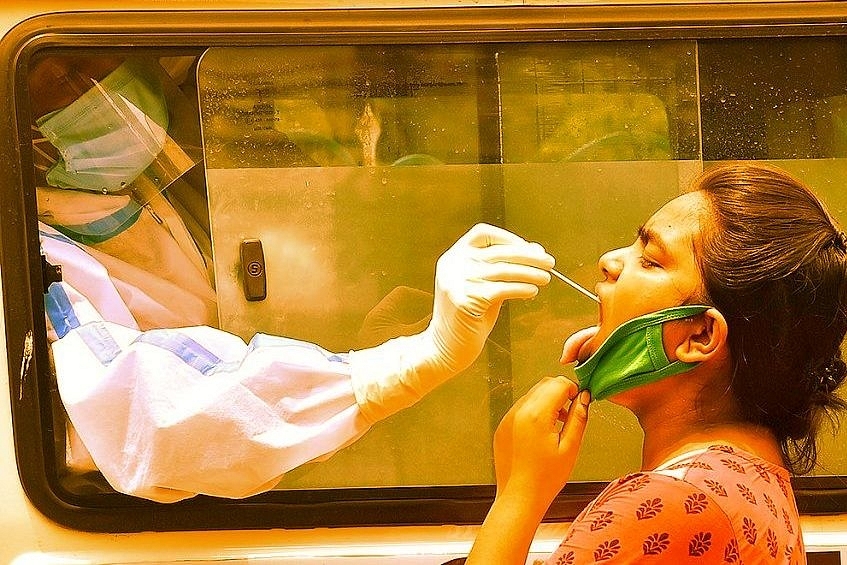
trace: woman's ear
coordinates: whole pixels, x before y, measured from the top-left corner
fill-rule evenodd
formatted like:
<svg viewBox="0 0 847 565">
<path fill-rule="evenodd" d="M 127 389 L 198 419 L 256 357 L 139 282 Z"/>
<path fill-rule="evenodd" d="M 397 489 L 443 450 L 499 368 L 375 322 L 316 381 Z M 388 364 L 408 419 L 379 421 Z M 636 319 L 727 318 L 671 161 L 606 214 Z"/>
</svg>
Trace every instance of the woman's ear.
<svg viewBox="0 0 847 565">
<path fill-rule="evenodd" d="M 710 308 L 701 315 L 694 317 L 685 325 L 687 332 L 675 350 L 676 359 L 689 363 L 703 362 L 724 355 L 728 346 L 728 328 L 726 320 L 716 308 Z"/>
</svg>

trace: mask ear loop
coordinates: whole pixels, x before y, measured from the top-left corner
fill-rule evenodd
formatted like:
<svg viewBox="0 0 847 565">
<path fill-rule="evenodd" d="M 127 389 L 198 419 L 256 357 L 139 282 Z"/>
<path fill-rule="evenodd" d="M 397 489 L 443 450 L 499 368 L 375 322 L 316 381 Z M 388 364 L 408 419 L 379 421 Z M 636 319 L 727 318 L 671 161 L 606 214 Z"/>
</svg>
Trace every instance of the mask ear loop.
<svg viewBox="0 0 847 565">
<path fill-rule="evenodd" d="M 35 153 L 36 153 L 49 163 L 49 165 L 45 165 L 37 163 L 34 164 L 35 168 L 45 173 L 53 165 L 57 162 L 57 158 L 51 155 L 41 148 L 39 144 L 50 141 L 45 137 L 32 138 L 32 147 Z M 41 132 L 36 126 L 32 125 L 31 130 L 40 134 Z"/>
</svg>

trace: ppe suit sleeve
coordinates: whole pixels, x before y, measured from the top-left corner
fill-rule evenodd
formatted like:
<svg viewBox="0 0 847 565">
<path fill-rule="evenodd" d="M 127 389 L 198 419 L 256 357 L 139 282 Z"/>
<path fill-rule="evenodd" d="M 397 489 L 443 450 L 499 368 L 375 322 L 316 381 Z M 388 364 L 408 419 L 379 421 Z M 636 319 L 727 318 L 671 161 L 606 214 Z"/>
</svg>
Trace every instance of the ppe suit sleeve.
<svg viewBox="0 0 847 565">
<path fill-rule="evenodd" d="M 309 343 L 257 334 L 248 345 L 234 335 L 207 327 L 140 331 L 97 320 L 75 327 L 52 345 L 60 394 L 73 426 L 102 474 L 117 491 L 162 502 L 174 502 L 199 493 L 237 499 L 270 489 L 287 470 L 339 449 L 362 435 L 369 428 L 358 407 L 351 386 L 346 356 L 335 355 Z"/>
<path fill-rule="evenodd" d="M 497 227 L 480 224 L 471 229 L 438 260 L 432 321 L 423 332 L 348 355 L 332 354 L 313 344 L 258 334 L 248 345 L 234 335 L 206 326 L 142 331 L 132 321 L 132 315 L 109 284 L 105 290 L 93 283 L 108 282 L 103 272 L 81 272 L 74 284 L 53 283 L 45 299 L 59 391 L 73 427 L 101 473 L 117 491 L 164 502 L 173 502 L 199 494 L 237 498 L 271 489 L 285 472 L 304 463 L 332 453 L 360 437 L 374 423 L 410 405 L 473 362 L 481 351 L 505 299 L 532 297 L 549 281 L 553 260 L 543 249 Z M 56 234 L 44 234 L 42 246 L 53 264 L 97 263 L 91 257 L 59 256 L 60 246 L 73 247 Z"/>
<path fill-rule="evenodd" d="M 51 284 L 45 296 L 48 338 L 51 342 L 59 391 L 71 424 L 69 461 L 75 468 L 96 466 L 117 491 L 164 502 L 174 502 L 200 493 L 224 497 L 242 497 L 272 488 L 284 472 L 316 458 L 328 455 L 358 438 L 368 429 L 353 394 L 347 357 L 334 355 L 312 344 L 258 334 L 248 346 L 237 336 L 202 325 L 176 330 L 142 330 L 107 270 L 84 248 L 48 226 L 40 225 L 42 249 L 48 262 L 63 266 L 63 282 Z"/>
</svg>

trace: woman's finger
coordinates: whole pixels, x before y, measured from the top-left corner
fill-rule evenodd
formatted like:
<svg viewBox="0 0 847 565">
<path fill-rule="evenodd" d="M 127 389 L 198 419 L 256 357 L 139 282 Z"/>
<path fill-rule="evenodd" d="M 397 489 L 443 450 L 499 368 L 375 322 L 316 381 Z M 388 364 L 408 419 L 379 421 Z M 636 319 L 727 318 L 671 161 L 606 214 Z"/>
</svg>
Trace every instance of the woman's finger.
<svg viewBox="0 0 847 565">
<path fill-rule="evenodd" d="M 565 451 L 570 450 L 578 450 L 580 444 L 587 424 L 588 414 L 588 406 L 590 402 L 590 394 L 587 390 L 583 390 L 577 396 L 571 404 L 564 421 L 564 425 L 560 437 L 560 448 Z M 573 455 L 576 457 L 576 451 Z"/>
<path fill-rule="evenodd" d="M 578 360 L 578 354 L 582 346 L 596 335 L 599 330 L 599 326 L 592 326 L 578 331 L 571 335 L 566 341 L 563 347 L 563 351 L 560 360 L 561 364 L 567 364 Z"/>
<path fill-rule="evenodd" d="M 567 406 L 568 402 L 578 394 L 577 384 L 563 376 L 544 378 L 534 386 L 526 396 L 527 410 L 534 414 L 551 414 L 556 420 L 559 412 Z"/>
</svg>

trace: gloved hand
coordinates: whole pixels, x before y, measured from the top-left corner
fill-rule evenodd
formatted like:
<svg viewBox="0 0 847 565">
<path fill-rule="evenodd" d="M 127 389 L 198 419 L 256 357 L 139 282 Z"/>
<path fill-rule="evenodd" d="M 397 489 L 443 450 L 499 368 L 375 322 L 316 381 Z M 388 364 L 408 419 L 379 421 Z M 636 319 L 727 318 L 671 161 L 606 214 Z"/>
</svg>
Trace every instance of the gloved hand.
<svg viewBox="0 0 847 565">
<path fill-rule="evenodd" d="M 554 260 L 538 243 L 530 243 L 503 229 L 488 224 L 477 224 L 439 258 L 436 269 L 435 294 L 432 320 L 425 333 L 435 349 L 430 360 L 433 371 L 452 375 L 468 367 L 478 357 L 497 319 L 503 301 L 512 298 L 533 298 L 538 292 L 538 287 L 550 281 L 549 270 L 553 268 Z"/>
<path fill-rule="evenodd" d="M 351 353 L 352 377 L 357 400 L 364 414 L 374 422 L 412 404 L 434 388 L 470 365 L 479 355 L 496 320 L 504 300 L 512 298 L 532 298 L 538 293 L 538 287 L 548 283 L 554 260 L 538 243 L 530 243 L 504 229 L 485 224 L 476 224 L 438 259 L 436 270 L 435 294 L 432 320 L 426 329 L 418 335 L 397 338 L 375 348 Z"/>
</svg>

